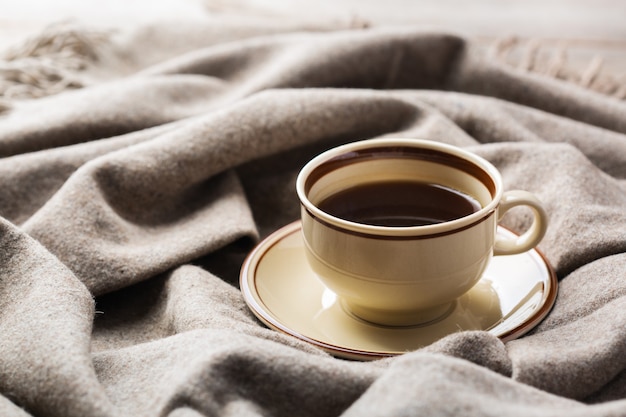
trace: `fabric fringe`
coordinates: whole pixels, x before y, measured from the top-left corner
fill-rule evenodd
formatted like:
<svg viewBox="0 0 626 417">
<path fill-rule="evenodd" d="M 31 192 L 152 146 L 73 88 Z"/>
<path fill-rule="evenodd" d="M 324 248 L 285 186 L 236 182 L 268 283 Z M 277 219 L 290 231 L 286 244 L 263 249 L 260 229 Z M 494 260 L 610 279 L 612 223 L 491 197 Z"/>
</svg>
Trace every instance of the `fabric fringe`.
<svg viewBox="0 0 626 417">
<path fill-rule="evenodd" d="M 98 60 L 98 47 L 109 39 L 109 32 L 88 30 L 67 22 L 61 22 L 47 27 L 39 34 L 12 48 L 0 55 L 0 112 L 9 108 L 11 100 L 37 98 L 54 94 L 72 88 L 79 88 L 85 86 L 78 75 L 90 64 Z"/>
<path fill-rule="evenodd" d="M 567 81 L 588 89 L 623 100 L 626 99 L 626 74 L 616 75 L 605 70 L 605 61 L 601 56 L 597 55 L 592 58 L 586 66 L 575 68 L 568 59 L 568 47 L 566 43 L 562 42 L 554 47 L 547 48 L 546 43 L 536 39 L 523 41 L 516 37 L 508 37 L 497 40 L 490 48 L 490 56 L 505 64 L 510 65 L 520 70 L 538 73 L 551 77 Z"/>
<path fill-rule="evenodd" d="M 12 100 L 37 98 L 56 94 L 68 89 L 85 87 L 80 74 L 88 65 L 98 61 L 98 48 L 110 40 L 110 32 L 82 28 L 70 22 L 60 22 L 47 27 L 40 34 L 29 39 L 0 55 L 0 113 L 10 109 Z M 572 82 L 586 88 L 621 99 L 626 99 L 626 73 L 619 76 L 605 72 L 603 57 L 598 56 L 593 57 L 586 67 L 574 69 L 568 62 L 567 48 L 565 44 L 558 45 L 550 51 L 550 57 L 546 59 L 546 44 L 534 39 L 523 41 L 516 37 L 498 39 L 490 48 L 490 54 L 498 60 L 521 70 L 543 74 L 547 76 Z M 363 28 L 370 25 L 357 20 L 349 26 Z"/>
</svg>

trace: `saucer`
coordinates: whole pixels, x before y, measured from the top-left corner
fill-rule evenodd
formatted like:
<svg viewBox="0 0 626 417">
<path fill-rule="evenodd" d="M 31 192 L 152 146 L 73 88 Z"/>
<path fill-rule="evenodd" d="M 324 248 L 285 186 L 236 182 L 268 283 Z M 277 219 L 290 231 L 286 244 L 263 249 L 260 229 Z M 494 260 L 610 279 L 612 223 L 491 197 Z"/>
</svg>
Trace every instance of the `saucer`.
<svg viewBox="0 0 626 417">
<path fill-rule="evenodd" d="M 305 256 L 300 224 L 298 220 L 278 230 L 259 243 L 248 256 L 241 269 L 240 280 L 241 291 L 251 311 L 267 326 L 317 346 L 338 357 L 363 360 L 394 356 L 426 346 L 452 333 L 467 330 L 487 330 L 505 342 L 521 336 L 533 328 L 548 314 L 554 303 L 557 292 L 557 281 L 555 273 L 541 253 L 535 249 L 518 255 L 494 256 L 481 280 L 468 292 L 456 300 L 450 312 L 438 321 L 414 326 L 395 327 L 379 325 L 362 320 L 345 310 L 335 294 L 324 286 L 309 267 Z M 507 236 L 518 236 L 499 226 L 498 233 Z"/>
</svg>

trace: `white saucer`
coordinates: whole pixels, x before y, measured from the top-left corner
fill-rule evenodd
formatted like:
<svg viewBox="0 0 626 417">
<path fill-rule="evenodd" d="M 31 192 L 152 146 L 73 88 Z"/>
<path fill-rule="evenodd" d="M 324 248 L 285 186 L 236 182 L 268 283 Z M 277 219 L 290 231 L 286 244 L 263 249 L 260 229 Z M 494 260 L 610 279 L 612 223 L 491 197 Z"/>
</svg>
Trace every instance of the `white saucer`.
<svg viewBox="0 0 626 417">
<path fill-rule="evenodd" d="M 401 354 L 428 345 L 449 334 L 465 330 L 486 330 L 505 341 L 519 337 L 533 328 L 548 314 L 554 303 L 557 292 L 556 275 L 544 257 L 536 250 L 517 255 L 494 257 L 479 283 L 471 290 L 456 301 L 456 305 L 449 315 L 435 323 L 408 327 L 386 327 L 364 321 L 345 311 L 335 294 L 326 288 L 310 269 L 304 254 L 300 221 L 284 226 L 259 243 L 246 259 L 241 270 L 240 283 L 243 295 L 252 312 L 267 326 L 318 346 L 336 356 L 353 359 L 374 359 Z M 512 232 L 499 227 L 498 233 L 515 236 Z"/>
</svg>

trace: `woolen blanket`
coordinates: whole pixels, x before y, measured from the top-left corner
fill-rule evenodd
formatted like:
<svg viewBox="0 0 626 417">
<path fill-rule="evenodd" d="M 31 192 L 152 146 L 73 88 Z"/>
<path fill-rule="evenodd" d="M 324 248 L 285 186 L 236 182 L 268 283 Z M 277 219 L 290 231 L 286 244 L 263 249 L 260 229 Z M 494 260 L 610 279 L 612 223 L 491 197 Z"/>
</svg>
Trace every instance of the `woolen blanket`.
<svg viewBox="0 0 626 417">
<path fill-rule="evenodd" d="M 463 36 L 411 27 L 395 28 L 306 27 L 275 22 L 241 21 L 204 21 L 200 19 L 105 33 L 67 30 L 40 36 L 33 44 L 6 56 L 0 121 L 0 416 L 159 416 L 180 417 L 219 416 L 626 416 L 626 103 L 567 82 L 512 68 Z M 237 284 L 243 260 L 256 242 L 300 216 L 293 183 L 301 166 L 321 151 L 343 143 L 378 137 L 425 138 L 464 147 L 490 160 L 503 174 L 505 188 L 530 190 L 542 200 L 550 216 L 549 232 L 539 246 L 559 277 L 559 293 L 553 309 L 541 324 L 524 337 L 505 343 L 485 331 L 457 332 L 425 348 L 369 363 L 336 358 L 316 347 L 263 326 L 248 309 Z M 532 219 L 522 210 L 512 212 L 504 224 L 522 232 Z"/>
</svg>

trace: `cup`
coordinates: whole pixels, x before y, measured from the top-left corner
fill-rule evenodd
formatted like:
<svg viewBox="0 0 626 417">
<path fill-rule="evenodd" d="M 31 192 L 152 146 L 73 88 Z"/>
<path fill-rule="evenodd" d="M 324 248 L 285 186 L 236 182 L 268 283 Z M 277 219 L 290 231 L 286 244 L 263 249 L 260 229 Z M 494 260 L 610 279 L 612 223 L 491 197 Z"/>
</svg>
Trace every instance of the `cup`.
<svg viewBox="0 0 626 417">
<path fill-rule="evenodd" d="M 359 141 L 331 149 L 314 158 L 301 169 L 296 182 L 296 189 L 301 205 L 302 232 L 307 260 L 323 284 L 335 293 L 346 311 L 363 320 L 385 326 L 407 326 L 425 324 L 446 316 L 452 310 L 456 299 L 471 289 L 480 279 L 492 256 L 515 254 L 530 250 L 540 242 L 547 228 L 547 215 L 539 200 L 532 193 L 517 190 L 504 192 L 500 173 L 492 164 L 477 155 L 457 147 L 426 140 L 391 138 Z M 516 238 L 505 238 L 496 233 L 498 223 L 507 211 L 516 206 L 528 206 L 533 214 L 533 222 L 525 232 Z"/>
</svg>

